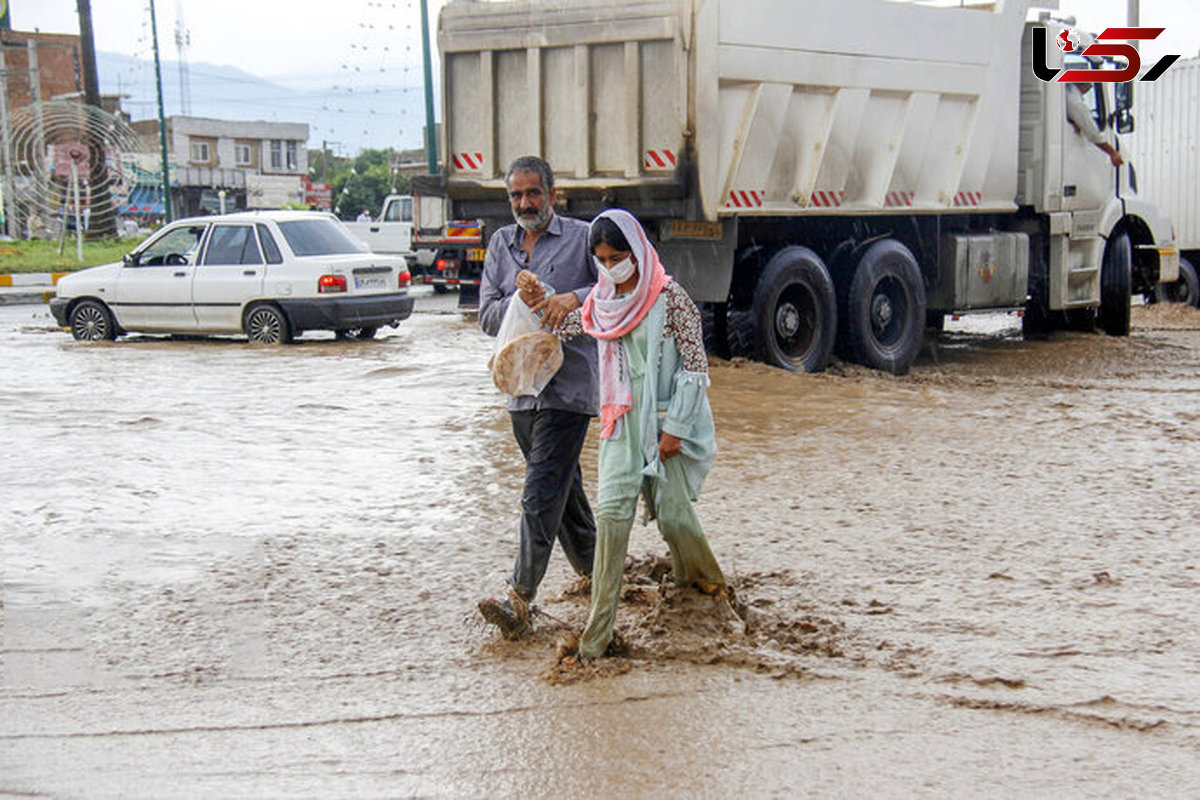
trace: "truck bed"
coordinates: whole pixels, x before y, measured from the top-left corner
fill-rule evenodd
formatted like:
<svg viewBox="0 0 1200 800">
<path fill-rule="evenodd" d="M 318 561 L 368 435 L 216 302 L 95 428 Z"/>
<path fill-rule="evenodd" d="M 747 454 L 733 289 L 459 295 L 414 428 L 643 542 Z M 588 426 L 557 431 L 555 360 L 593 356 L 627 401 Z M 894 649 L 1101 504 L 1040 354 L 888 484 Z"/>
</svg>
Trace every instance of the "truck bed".
<svg viewBox="0 0 1200 800">
<path fill-rule="evenodd" d="M 502 191 L 505 165 L 522 154 L 539 153 L 555 167 L 558 182 L 574 197 L 636 191 L 643 195 L 694 199 L 692 218 L 715 221 L 725 216 L 1014 210 L 1017 184 L 1020 43 L 1028 2 L 1021 0 L 975 7 L 937 7 L 881 0 L 654 0 L 514 0 L 510 2 L 450 2 L 442 11 L 438 36 L 443 58 L 447 192 L 455 198 L 480 197 Z"/>
</svg>

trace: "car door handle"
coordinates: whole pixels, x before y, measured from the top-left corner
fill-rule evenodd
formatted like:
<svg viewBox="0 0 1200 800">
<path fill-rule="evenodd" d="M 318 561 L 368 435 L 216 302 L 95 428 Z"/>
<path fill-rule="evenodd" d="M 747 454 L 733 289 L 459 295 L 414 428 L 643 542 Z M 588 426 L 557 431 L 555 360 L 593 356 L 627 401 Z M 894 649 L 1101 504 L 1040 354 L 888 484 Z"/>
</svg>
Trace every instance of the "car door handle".
<svg viewBox="0 0 1200 800">
<path fill-rule="evenodd" d="M 175 272 L 173 277 L 187 277 L 188 273 L 184 272 Z"/>
<path fill-rule="evenodd" d="M 253 276 L 257 274 L 255 270 L 243 270 L 243 275 L 249 276 Z"/>
</svg>

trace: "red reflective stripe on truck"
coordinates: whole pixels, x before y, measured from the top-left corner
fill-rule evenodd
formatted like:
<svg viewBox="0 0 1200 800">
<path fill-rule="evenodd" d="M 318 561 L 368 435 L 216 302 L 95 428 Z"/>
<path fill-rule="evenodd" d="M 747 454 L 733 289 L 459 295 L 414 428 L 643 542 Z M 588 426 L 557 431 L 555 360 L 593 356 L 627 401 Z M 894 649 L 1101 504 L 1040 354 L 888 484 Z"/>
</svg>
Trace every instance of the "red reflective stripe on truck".
<svg viewBox="0 0 1200 800">
<path fill-rule="evenodd" d="M 483 169 L 484 160 L 482 153 L 478 152 L 472 153 L 465 152 L 453 154 L 452 160 L 456 168 L 462 170 L 479 171 Z"/>
<path fill-rule="evenodd" d="M 760 190 L 735 190 L 730 193 L 729 199 L 726 203 L 726 207 L 741 208 L 745 208 L 762 207 L 764 200 L 765 192 Z"/>
<path fill-rule="evenodd" d="M 644 161 L 644 166 L 648 169 L 664 169 L 672 167 L 676 164 L 676 155 L 669 149 L 648 149 Z"/>
</svg>

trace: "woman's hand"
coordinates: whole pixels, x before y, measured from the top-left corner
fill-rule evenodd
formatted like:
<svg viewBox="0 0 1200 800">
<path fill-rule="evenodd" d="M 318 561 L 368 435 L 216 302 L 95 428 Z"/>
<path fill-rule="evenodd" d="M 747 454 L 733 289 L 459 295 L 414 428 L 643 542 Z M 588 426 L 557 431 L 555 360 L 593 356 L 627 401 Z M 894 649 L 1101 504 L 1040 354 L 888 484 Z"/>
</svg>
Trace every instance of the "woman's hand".
<svg viewBox="0 0 1200 800">
<path fill-rule="evenodd" d="M 681 452 L 681 439 L 669 433 L 663 432 L 660 437 L 658 448 L 660 460 L 665 461 Z"/>
<path fill-rule="evenodd" d="M 566 292 L 561 294 L 556 294 L 547 299 L 543 299 L 538 305 L 530 307 L 535 313 L 544 309 L 544 314 L 542 320 L 542 326 L 552 331 L 562 325 L 568 313 L 582 305 L 575 293 L 571 292 Z"/>
</svg>

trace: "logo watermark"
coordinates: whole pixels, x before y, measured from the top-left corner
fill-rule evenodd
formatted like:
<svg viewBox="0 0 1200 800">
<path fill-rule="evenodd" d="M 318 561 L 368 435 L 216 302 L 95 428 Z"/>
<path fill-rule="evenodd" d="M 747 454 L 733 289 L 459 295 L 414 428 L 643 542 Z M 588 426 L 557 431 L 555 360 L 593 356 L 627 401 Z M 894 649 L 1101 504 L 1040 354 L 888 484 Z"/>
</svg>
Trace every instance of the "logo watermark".
<svg viewBox="0 0 1200 800">
<path fill-rule="evenodd" d="M 1126 42 L 1130 40 L 1144 41 L 1156 39 L 1166 28 L 1134 27 L 1109 27 L 1097 36 L 1097 41 L 1082 51 L 1082 56 L 1099 57 L 1120 57 L 1126 60 L 1127 66 L 1121 70 L 1052 69 L 1047 65 L 1046 50 L 1047 29 L 1037 25 L 1033 29 L 1033 71 L 1036 77 L 1045 82 L 1055 81 L 1065 83 L 1120 83 L 1133 81 L 1142 67 L 1139 51 Z M 1072 29 L 1061 30 L 1056 39 L 1056 45 L 1065 52 L 1074 52 L 1079 46 L 1079 35 Z M 1165 54 L 1140 81 L 1154 81 L 1181 56 Z M 1120 44 L 1106 44 L 1101 41 L 1122 40 Z"/>
</svg>

